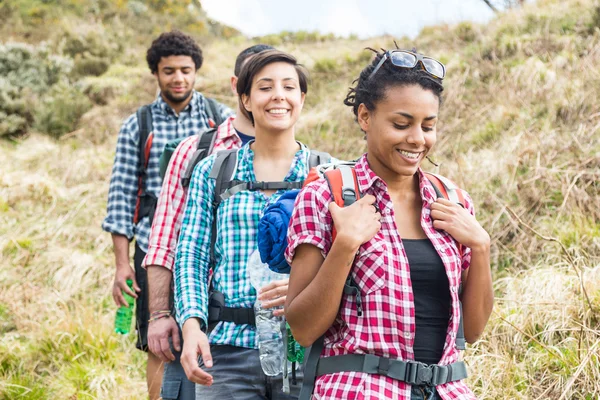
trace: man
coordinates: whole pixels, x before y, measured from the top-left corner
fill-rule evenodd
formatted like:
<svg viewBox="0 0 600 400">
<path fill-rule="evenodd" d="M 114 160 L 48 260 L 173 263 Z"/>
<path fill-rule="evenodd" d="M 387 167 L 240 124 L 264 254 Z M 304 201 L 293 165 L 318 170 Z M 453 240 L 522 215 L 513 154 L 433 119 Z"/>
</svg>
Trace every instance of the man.
<svg viewBox="0 0 600 400">
<path fill-rule="evenodd" d="M 187 191 L 182 184 L 181 179 L 188 167 L 189 162 L 198 145 L 199 136 L 195 135 L 182 141 L 173 154 L 166 172 L 149 239 L 148 253 L 143 263 L 147 268 L 149 285 L 149 300 L 151 320 L 148 331 L 148 342 L 150 350 L 166 363 L 164 371 L 161 395 L 164 400 L 176 399 L 183 400 L 195 400 L 195 384 L 188 380 L 180 363 L 181 342 L 179 329 L 171 313 L 170 301 L 172 276 L 177 240 L 181 226 Z M 239 103 L 235 117 L 230 117 L 218 127 L 212 152 L 240 147 L 254 137 L 254 128 L 250 120 L 239 109 Z M 273 47 L 265 45 L 256 45 L 242 51 L 237 57 L 231 84 L 232 91 L 236 95 L 237 76 L 243 64 L 253 55 Z M 175 352 L 171 351 L 169 338 L 172 342 Z"/>
<path fill-rule="evenodd" d="M 118 136 L 115 159 L 109 188 L 107 214 L 102 226 L 105 231 L 111 233 L 116 264 L 116 270 L 112 293 L 116 305 L 128 306 L 121 292 L 125 292 L 136 298 L 137 349 L 147 351 L 147 331 L 149 316 L 146 271 L 140 266 L 147 250 L 150 227 L 150 212 L 140 214 L 141 207 L 137 207 L 139 193 L 145 192 L 157 198 L 160 190 L 159 158 L 166 143 L 173 140 L 190 136 L 209 128 L 210 124 L 208 115 L 214 107 L 223 120 L 231 114 L 231 109 L 217 103 L 211 103 L 200 93 L 194 90 L 196 74 L 203 62 L 202 51 L 192 38 L 178 31 L 173 31 L 159 35 L 147 51 L 146 60 L 151 71 L 157 80 L 161 92 L 150 107 L 153 130 L 153 139 L 145 144 L 150 147 L 147 168 L 140 166 L 143 155 L 140 150 L 140 125 L 136 114 L 131 115 L 123 124 Z M 148 351 L 147 382 L 150 400 L 158 399 L 162 372 L 162 361 L 152 353 Z M 134 271 L 130 265 L 129 242 L 135 237 Z M 130 278 L 133 282 L 133 291 L 129 289 L 126 282 Z"/>
</svg>

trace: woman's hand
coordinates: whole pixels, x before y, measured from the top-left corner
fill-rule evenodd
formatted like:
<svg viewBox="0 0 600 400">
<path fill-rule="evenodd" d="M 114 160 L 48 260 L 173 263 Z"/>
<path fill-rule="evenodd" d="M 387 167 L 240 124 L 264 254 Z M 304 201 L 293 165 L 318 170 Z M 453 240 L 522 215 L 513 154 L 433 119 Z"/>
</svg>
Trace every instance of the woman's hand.
<svg viewBox="0 0 600 400">
<path fill-rule="evenodd" d="M 490 243 L 490 236 L 469 211 L 457 204 L 442 198 L 438 198 L 431 206 L 431 217 L 433 220 L 433 227 L 439 230 L 443 230 L 450 234 L 454 239 L 463 245 L 472 249 L 476 249 L 489 247 Z"/>
<path fill-rule="evenodd" d="M 374 237 L 381 228 L 380 222 L 381 216 L 374 204 L 377 198 L 371 195 L 366 195 L 348 207 L 341 208 L 334 202 L 329 203 L 329 208 L 337 234 L 336 240 L 342 241 L 348 246 L 356 249 Z"/>
<path fill-rule="evenodd" d="M 282 280 L 274 281 L 260 289 L 257 297 L 261 304 L 262 308 L 267 309 L 281 306 L 281 308 L 273 311 L 274 316 L 284 316 L 284 311 L 283 307 L 285 304 L 287 296 L 289 279 L 284 279 Z"/>
<path fill-rule="evenodd" d="M 190 318 L 185 322 L 182 330 L 184 342 L 181 358 L 181 364 L 188 379 L 193 382 L 201 385 L 210 386 L 213 382 L 213 377 L 198 366 L 198 357 L 201 356 L 205 367 L 210 369 L 213 364 L 209 341 L 207 335 L 201 331 L 200 324 L 198 320 L 194 318 Z"/>
</svg>

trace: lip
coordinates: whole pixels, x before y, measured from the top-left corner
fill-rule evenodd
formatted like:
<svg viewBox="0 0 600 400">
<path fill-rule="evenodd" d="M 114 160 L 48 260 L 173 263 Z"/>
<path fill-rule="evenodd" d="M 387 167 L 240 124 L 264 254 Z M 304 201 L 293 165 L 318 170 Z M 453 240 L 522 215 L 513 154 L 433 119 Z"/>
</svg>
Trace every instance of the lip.
<svg viewBox="0 0 600 400">
<path fill-rule="evenodd" d="M 280 108 L 274 108 L 266 110 L 268 115 L 274 117 L 283 117 L 289 115 L 290 111 L 291 111 L 290 109 Z M 285 110 L 285 112 L 283 113 L 271 113 L 272 110 Z"/>
<path fill-rule="evenodd" d="M 423 157 L 425 151 L 416 152 L 414 151 L 402 149 L 395 149 L 395 150 L 400 157 L 407 163 L 415 165 L 418 164 Z M 404 151 L 414 153 L 419 153 L 419 156 L 413 159 L 414 158 L 409 158 L 402 154 L 401 151 Z"/>
<path fill-rule="evenodd" d="M 181 93 L 185 92 L 186 88 L 184 87 L 172 87 L 172 91 L 179 93 Z"/>
</svg>

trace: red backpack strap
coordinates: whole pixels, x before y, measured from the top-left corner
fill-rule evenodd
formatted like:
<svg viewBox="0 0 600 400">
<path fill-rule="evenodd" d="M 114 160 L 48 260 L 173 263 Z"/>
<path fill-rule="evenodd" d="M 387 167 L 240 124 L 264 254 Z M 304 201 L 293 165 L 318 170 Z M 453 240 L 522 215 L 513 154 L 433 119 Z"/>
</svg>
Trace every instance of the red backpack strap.
<svg viewBox="0 0 600 400">
<path fill-rule="evenodd" d="M 356 174 L 354 166 L 346 165 L 339 165 L 337 168 L 326 171 L 323 175 L 328 184 L 333 197 L 333 201 L 340 207 L 346 207 L 351 205 L 361 197 Z M 332 242 L 334 241 L 337 233 L 334 225 L 332 228 Z"/>
<path fill-rule="evenodd" d="M 452 181 L 440 175 L 426 172 L 425 175 L 432 185 L 438 196 L 458 204 L 465 208 L 466 205 L 463 191 Z M 457 247 L 461 258 L 462 258 L 465 250 L 463 245 L 457 242 Z"/>
</svg>

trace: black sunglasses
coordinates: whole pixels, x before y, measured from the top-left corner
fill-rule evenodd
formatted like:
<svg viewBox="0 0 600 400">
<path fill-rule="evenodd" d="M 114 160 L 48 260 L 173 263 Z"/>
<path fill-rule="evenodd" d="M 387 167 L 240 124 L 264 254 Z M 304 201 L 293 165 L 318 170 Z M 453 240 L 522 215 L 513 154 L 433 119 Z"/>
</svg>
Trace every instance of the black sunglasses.
<svg viewBox="0 0 600 400">
<path fill-rule="evenodd" d="M 367 79 L 370 80 L 381 67 L 386 60 L 389 58 L 393 65 L 398 67 L 411 69 L 417 66 L 420 62 L 424 70 L 432 76 L 439 79 L 443 79 L 445 77 L 446 69 L 444 65 L 439 61 L 435 59 L 405 50 L 394 50 L 390 51 L 387 51 Z"/>
</svg>

